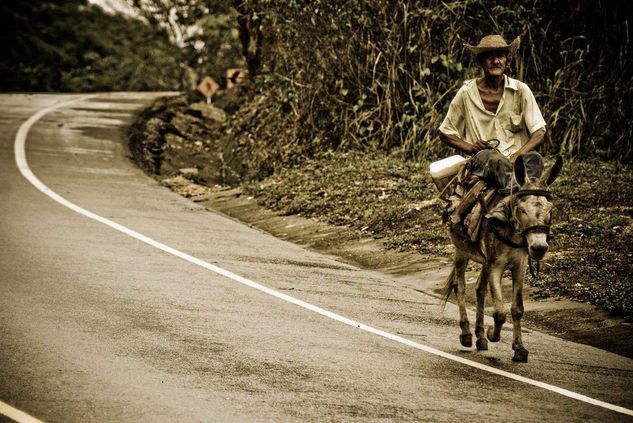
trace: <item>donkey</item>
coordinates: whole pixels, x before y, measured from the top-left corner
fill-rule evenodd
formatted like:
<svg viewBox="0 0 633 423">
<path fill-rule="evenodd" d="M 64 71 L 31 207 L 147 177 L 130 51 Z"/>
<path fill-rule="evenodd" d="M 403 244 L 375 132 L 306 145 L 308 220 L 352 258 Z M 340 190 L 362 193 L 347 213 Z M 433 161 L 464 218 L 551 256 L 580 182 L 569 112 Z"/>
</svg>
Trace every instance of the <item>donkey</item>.
<svg viewBox="0 0 633 423">
<path fill-rule="evenodd" d="M 504 270 L 511 269 L 513 296 L 511 310 L 513 322 L 513 361 L 527 362 L 528 350 L 524 348 L 521 335 L 521 319 L 524 313 L 522 290 L 527 266 L 529 260 L 541 260 L 549 248 L 548 243 L 552 214 L 551 194 L 548 188 L 558 176 L 562 167 L 562 158 L 558 157 L 553 165 L 545 170 L 540 178 L 531 178 L 527 175 L 522 156 L 518 156 L 514 164 L 514 176 L 520 188 L 511 197 L 509 206 L 510 218 L 505 221 L 487 219 L 482 223 L 480 236 L 477 242 L 471 242 L 469 238 L 463 236 L 457 228 L 451 227 L 450 232 L 452 241 L 456 248 L 453 268 L 446 282 L 443 303 L 449 298 L 451 291 L 455 291 L 460 314 L 461 344 L 466 347 L 472 347 L 472 336 L 466 311 L 465 294 L 465 270 L 470 259 L 482 264 L 476 287 L 477 306 L 475 332 L 477 350 L 488 350 L 488 342 L 499 342 L 501 329 L 506 320 L 501 289 L 501 280 Z M 494 326 L 490 326 L 484 336 L 484 311 L 486 291 L 489 285 L 494 306 Z"/>
</svg>

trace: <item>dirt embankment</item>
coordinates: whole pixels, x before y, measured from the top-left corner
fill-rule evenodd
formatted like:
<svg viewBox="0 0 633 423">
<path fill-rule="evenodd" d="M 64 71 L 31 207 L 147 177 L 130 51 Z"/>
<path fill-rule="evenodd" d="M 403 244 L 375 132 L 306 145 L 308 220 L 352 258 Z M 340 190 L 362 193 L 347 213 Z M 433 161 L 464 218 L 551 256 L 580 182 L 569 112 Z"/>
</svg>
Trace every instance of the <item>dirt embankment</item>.
<svg viewBox="0 0 633 423">
<path fill-rule="evenodd" d="M 217 135 L 224 119 L 222 111 L 212 106 L 175 98 L 155 105 L 142 114 L 130 132 L 130 149 L 140 166 L 167 186 L 185 197 L 279 237 L 356 265 L 388 274 L 402 286 L 421 291 L 437 297 L 450 270 L 452 250 L 441 233 L 437 201 L 411 201 L 421 195 L 416 189 L 398 189 L 398 183 L 407 169 L 392 170 L 389 158 L 363 157 L 369 168 L 362 170 L 376 192 L 381 211 L 393 209 L 392 215 L 384 215 L 361 227 L 353 224 L 354 214 L 361 208 L 364 214 L 371 213 L 372 205 L 354 204 L 336 197 L 326 189 L 322 189 L 323 207 L 333 200 L 343 207 L 334 223 L 319 209 L 319 201 L 311 201 L 308 195 L 302 200 L 302 190 L 308 183 L 295 182 L 292 200 L 269 188 L 279 182 L 273 177 L 267 181 L 247 184 L 237 188 L 224 185 L 228 175 L 233 174 L 230 163 L 225 160 L 227 147 Z M 579 302 L 549 293 L 536 283 L 526 287 L 525 315 L 524 320 L 527 327 L 600 348 L 633 358 L 633 325 L 586 302 Z M 472 266 L 467 273 L 467 299 L 472 306 L 475 302 L 474 286 L 478 267 Z M 409 190 L 411 198 L 404 210 L 390 203 L 396 192 Z M 348 171 L 345 163 L 338 162 L 336 169 L 327 169 L 333 185 L 335 179 Z M 416 247 L 414 240 L 420 237 L 416 231 L 424 231 L 425 239 L 435 240 Z M 353 184 L 360 194 L 368 189 L 361 180 Z M 509 284 L 505 284 L 504 298 L 510 298 Z M 406 213 L 415 220 L 409 221 L 397 217 Z M 270 195 L 276 196 L 275 204 L 271 204 Z M 345 158 L 358 163 L 359 157 Z M 320 167 L 319 163 L 312 162 L 309 166 Z M 324 181 L 313 181 L 324 186 Z M 344 169 L 337 175 L 337 168 Z"/>
</svg>

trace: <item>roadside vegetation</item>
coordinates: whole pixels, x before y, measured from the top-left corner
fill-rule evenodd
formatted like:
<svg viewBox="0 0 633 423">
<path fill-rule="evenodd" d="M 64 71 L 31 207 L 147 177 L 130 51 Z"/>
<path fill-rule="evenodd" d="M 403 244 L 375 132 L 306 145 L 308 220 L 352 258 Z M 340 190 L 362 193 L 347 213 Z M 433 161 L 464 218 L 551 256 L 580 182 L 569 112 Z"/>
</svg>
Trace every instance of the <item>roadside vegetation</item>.
<svg viewBox="0 0 633 423">
<path fill-rule="evenodd" d="M 408 158 L 425 159 L 444 157 L 452 152 L 437 140 L 437 130 L 452 98 L 464 81 L 481 73 L 462 43 L 476 44 L 485 33 L 501 33 L 508 42 L 520 35 L 522 44 L 514 61 L 512 75 L 531 86 L 548 124 L 548 135 L 542 152 L 580 158 L 596 155 L 605 159 L 630 162 L 633 157 L 633 127 L 629 124 L 633 111 L 633 64 L 630 59 L 631 37 L 626 2 L 542 1 L 498 1 L 494 0 L 387 2 L 376 0 L 361 2 L 346 0 L 333 3 L 325 0 L 272 2 L 265 0 L 244 0 L 241 7 L 243 20 L 249 21 L 247 39 L 255 40 L 249 71 L 255 83 L 254 91 L 239 113 L 231 135 L 238 146 L 266 147 L 266 158 L 242 154 L 246 176 L 266 177 L 274 170 L 326 150 L 402 150 Z M 241 116 L 254 114 L 252 103 L 267 111 L 262 120 L 241 121 Z"/>
</svg>

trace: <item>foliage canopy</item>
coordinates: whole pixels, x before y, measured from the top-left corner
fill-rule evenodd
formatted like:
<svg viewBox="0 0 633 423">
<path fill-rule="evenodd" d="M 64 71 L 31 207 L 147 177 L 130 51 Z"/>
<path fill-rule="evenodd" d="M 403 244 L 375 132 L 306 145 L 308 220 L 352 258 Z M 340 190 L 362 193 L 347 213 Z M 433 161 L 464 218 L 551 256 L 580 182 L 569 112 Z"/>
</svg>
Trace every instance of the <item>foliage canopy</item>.
<svg viewBox="0 0 633 423">
<path fill-rule="evenodd" d="M 96 6 L 88 6 L 85 0 L 33 0 L 26 2 L 1 2 L 0 15 L 3 22 L 2 44 L 5 51 L 0 67 L 0 89 L 4 91 L 100 91 L 123 90 L 171 90 L 179 88 L 181 71 L 179 65 L 180 51 L 169 42 L 166 32 L 155 28 L 141 21 L 120 15 L 109 15 Z"/>
</svg>

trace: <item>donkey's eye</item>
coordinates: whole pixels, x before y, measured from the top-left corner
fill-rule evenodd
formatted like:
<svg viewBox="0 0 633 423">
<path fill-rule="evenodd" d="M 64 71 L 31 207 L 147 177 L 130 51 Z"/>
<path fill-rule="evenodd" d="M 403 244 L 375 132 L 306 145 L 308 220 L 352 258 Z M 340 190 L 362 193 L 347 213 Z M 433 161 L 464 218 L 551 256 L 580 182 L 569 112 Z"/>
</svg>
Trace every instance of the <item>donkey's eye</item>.
<svg viewBox="0 0 633 423">
<path fill-rule="evenodd" d="M 519 207 L 517 210 L 519 213 L 523 214 L 527 214 L 527 213 L 524 209 Z"/>
</svg>

